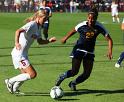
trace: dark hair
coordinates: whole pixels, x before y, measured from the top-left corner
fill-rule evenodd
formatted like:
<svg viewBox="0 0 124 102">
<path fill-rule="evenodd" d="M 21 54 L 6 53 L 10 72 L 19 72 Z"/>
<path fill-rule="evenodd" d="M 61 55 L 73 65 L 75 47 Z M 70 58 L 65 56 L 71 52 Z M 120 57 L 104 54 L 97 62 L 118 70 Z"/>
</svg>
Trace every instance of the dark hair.
<svg viewBox="0 0 124 102">
<path fill-rule="evenodd" d="M 91 10 L 90 9 L 88 14 L 93 14 L 97 20 L 98 15 L 98 11 L 96 7 L 92 7 Z"/>
</svg>

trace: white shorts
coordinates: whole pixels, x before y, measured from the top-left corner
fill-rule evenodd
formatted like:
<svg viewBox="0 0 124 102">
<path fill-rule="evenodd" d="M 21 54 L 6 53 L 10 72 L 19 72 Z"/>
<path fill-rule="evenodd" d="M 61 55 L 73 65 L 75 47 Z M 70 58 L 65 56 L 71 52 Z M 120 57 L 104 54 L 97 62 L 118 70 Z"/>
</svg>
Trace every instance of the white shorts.
<svg viewBox="0 0 124 102">
<path fill-rule="evenodd" d="M 22 55 L 15 53 L 17 54 L 14 53 L 10 53 L 12 54 L 12 58 L 13 64 L 16 70 L 17 69 L 20 68 L 18 69 L 23 69 L 27 68 L 30 64 L 28 57 L 25 56 L 25 57 Z"/>
<path fill-rule="evenodd" d="M 118 14 L 118 12 L 112 12 L 112 16 L 117 16 Z"/>
</svg>

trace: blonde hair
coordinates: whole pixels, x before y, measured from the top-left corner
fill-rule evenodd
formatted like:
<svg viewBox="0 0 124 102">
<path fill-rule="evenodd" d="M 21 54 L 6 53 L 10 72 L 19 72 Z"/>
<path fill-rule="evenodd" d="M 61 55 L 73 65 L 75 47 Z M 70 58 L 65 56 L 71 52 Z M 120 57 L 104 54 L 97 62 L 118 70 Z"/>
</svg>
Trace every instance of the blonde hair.
<svg viewBox="0 0 124 102">
<path fill-rule="evenodd" d="M 44 10 L 41 10 L 37 11 L 37 12 L 33 14 L 33 16 L 29 17 L 23 21 L 27 22 L 25 23 L 36 20 L 36 18 L 47 16 L 46 11 Z"/>
</svg>

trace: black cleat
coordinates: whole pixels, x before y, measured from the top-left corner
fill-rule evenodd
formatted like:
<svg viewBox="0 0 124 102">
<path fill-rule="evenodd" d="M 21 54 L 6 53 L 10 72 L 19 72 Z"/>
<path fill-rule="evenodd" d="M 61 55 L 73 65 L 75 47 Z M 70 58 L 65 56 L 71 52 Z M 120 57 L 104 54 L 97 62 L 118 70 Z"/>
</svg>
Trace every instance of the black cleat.
<svg viewBox="0 0 124 102">
<path fill-rule="evenodd" d="M 72 91 L 77 91 L 76 88 L 76 84 L 71 81 L 68 85 Z"/>
<path fill-rule="evenodd" d="M 65 79 L 64 74 L 61 74 L 56 81 L 55 86 L 59 86 L 64 79 Z"/>
</svg>

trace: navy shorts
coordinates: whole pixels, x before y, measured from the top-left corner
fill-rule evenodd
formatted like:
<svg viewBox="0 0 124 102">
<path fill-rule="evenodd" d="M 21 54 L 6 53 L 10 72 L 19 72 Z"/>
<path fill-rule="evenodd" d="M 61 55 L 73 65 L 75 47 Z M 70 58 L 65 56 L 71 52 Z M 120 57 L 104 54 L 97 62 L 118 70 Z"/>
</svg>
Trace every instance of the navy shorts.
<svg viewBox="0 0 124 102">
<path fill-rule="evenodd" d="M 78 49 L 73 49 L 72 53 L 71 53 L 70 57 L 75 58 L 81 60 L 83 59 L 95 61 L 94 60 L 95 55 L 87 52 L 76 50 Z"/>
<path fill-rule="evenodd" d="M 49 23 L 44 23 L 43 26 L 43 28 L 48 29 L 49 27 Z"/>
</svg>

